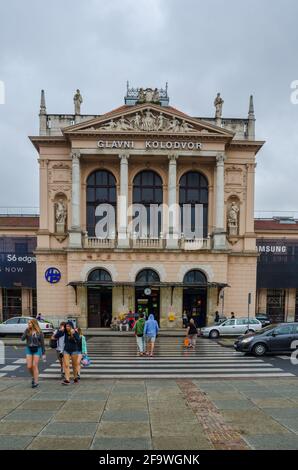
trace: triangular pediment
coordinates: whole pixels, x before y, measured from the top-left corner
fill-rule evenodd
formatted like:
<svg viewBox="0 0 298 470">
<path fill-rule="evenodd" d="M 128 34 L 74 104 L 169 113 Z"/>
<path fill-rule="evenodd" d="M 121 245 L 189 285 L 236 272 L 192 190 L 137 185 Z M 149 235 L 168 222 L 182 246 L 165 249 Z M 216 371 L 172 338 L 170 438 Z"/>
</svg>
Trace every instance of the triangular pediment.
<svg viewBox="0 0 298 470">
<path fill-rule="evenodd" d="M 140 105 L 132 106 L 123 106 L 113 111 L 93 119 L 76 124 L 63 129 L 63 133 L 68 134 L 92 134 L 139 133 L 151 133 L 172 134 L 205 135 L 227 137 L 233 137 L 234 133 L 203 120 L 197 118 L 193 118 L 174 108 L 145 103 Z"/>
</svg>

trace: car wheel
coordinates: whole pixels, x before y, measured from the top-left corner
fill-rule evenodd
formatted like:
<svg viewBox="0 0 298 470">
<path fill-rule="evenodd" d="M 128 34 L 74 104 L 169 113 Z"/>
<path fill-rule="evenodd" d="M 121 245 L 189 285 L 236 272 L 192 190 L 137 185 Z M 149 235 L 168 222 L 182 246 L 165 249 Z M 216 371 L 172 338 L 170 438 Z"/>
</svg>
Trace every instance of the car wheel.
<svg viewBox="0 0 298 470">
<path fill-rule="evenodd" d="M 265 345 L 261 343 L 256 343 L 258 344 L 255 344 L 252 350 L 253 354 L 257 356 L 262 356 L 266 353 L 267 349 Z"/>
<path fill-rule="evenodd" d="M 214 330 L 216 329 L 212 330 L 211 330 L 209 334 L 209 336 L 211 339 L 215 339 L 219 337 L 219 333 L 218 330 Z"/>
<path fill-rule="evenodd" d="M 252 333 L 256 332 L 252 329 L 248 329 L 245 334 Z"/>
</svg>

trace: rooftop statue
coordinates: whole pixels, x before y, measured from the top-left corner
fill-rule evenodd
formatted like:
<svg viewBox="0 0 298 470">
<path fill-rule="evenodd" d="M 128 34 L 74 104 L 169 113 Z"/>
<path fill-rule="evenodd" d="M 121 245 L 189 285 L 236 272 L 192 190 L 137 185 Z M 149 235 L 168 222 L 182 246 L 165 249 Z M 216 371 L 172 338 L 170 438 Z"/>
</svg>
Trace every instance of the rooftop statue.
<svg viewBox="0 0 298 470">
<path fill-rule="evenodd" d="M 215 114 L 215 118 L 219 118 L 220 119 L 222 115 L 222 111 L 224 100 L 221 98 L 220 93 L 217 93 L 217 95 L 214 101 L 214 105 L 216 109 Z"/>
<path fill-rule="evenodd" d="M 76 115 L 80 115 L 80 111 L 81 105 L 83 101 L 81 94 L 79 89 L 77 89 L 73 99 L 74 100 L 75 114 Z"/>
</svg>

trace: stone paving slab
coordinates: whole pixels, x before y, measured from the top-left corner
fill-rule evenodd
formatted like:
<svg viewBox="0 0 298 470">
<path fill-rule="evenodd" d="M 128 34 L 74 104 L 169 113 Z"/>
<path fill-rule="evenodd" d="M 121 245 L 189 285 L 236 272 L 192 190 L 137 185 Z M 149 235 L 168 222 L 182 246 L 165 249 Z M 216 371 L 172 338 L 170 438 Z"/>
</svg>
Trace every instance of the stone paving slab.
<svg viewBox="0 0 298 470">
<path fill-rule="evenodd" d="M 43 437 L 39 436 L 33 440 L 31 444 L 26 448 L 29 450 L 86 450 L 90 449 L 92 442 L 92 437 L 71 437 L 63 436 L 63 438 L 59 437 Z"/>
<path fill-rule="evenodd" d="M 35 436 L 44 428 L 44 423 L 28 421 L 26 423 L 22 422 L 24 421 L 16 422 L 5 421 L 7 422 L 0 421 L 0 441 L 1 439 L 2 435 L 6 435 L 27 436 Z"/>
<path fill-rule="evenodd" d="M 23 402 L 18 408 L 18 410 L 32 410 L 32 411 L 36 410 L 45 411 L 56 411 L 60 409 L 65 403 L 68 403 L 66 401 L 56 400 L 49 400 L 51 401 L 43 400 L 30 400 Z"/>
<path fill-rule="evenodd" d="M 31 442 L 33 438 L 32 436 L 20 436 L 16 435 L 14 436 L 11 435 L 7 436 L 0 436 L 0 450 L 22 450 L 27 448 L 27 447 Z"/>
<path fill-rule="evenodd" d="M 26 426 L 25 422 L 29 421 L 34 422 L 32 421 L 43 422 L 48 422 L 53 417 L 55 413 L 53 411 L 27 410 L 16 410 L 6 416 L 2 421 L 7 422 L 5 421 L 24 422 L 24 426 Z"/>
<path fill-rule="evenodd" d="M 145 438 L 150 438 L 150 427 L 149 422 L 134 422 L 136 421 L 124 422 L 101 421 L 96 433 L 96 437 L 118 437 L 120 438 L 124 436 L 128 436 L 132 438 L 137 438 L 141 436 Z"/>
<path fill-rule="evenodd" d="M 143 410 L 135 409 L 127 410 L 123 409 L 125 410 L 109 410 L 104 412 L 102 418 L 103 421 L 127 422 L 144 422 L 148 421 L 149 417 L 147 410 Z"/>
<path fill-rule="evenodd" d="M 250 436 L 246 437 L 247 442 L 253 449 L 260 450 L 298 450 L 298 436 L 293 434 L 281 435 L 275 435 L 275 436 L 264 434 L 260 434 L 258 435 Z"/>
<path fill-rule="evenodd" d="M 252 409 L 255 407 L 251 401 L 245 399 L 239 400 L 231 400 L 225 399 L 227 400 L 213 400 L 213 402 L 218 409 L 223 410 L 230 410 L 239 409 L 243 410 Z"/>
<path fill-rule="evenodd" d="M 53 422 L 75 423 L 77 422 L 90 423 L 99 423 L 102 412 L 98 411 L 86 410 L 85 408 L 84 412 L 80 409 L 74 409 L 68 410 L 70 409 L 59 411 L 54 417 Z"/>
<path fill-rule="evenodd" d="M 176 436 L 167 437 L 169 436 L 163 436 L 153 437 L 152 441 L 154 450 L 173 450 L 171 449 L 180 450 L 213 450 L 214 446 L 203 436 L 197 437 L 199 436 L 181 435 Z"/>
<path fill-rule="evenodd" d="M 52 422 L 45 427 L 41 432 L 41 436 L 46 436 L 44 435 L 50 436 L 57 437 L 61 440 L 61 436 L 76 436 L 81 437 L 94 436 L 97 426 L 95 423 L 78 423 L 74 422 L 68 423 Z"/>
<path fill-rule="evenodd" d="M 91 449 L 96 450 L 123 450 L 127 451 L 132 450 L 151 450 L 152 448 L 151 440 L 144 438 L 126 438 L 120 437 L 122 438 L 112 437 L 103 437 L 105 438 L 99 437 L 101 438 L 95 438 L 93 443 Z"/>
</svg>

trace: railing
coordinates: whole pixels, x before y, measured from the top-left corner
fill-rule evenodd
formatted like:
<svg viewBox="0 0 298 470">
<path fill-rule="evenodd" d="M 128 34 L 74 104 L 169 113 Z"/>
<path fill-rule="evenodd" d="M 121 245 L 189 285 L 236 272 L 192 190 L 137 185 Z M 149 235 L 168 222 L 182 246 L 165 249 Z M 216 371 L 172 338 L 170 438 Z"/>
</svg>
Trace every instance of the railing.
<svg viewBox="0 0 298 470">
<path fill-rule="evenodd" d="M 132 243 L 131 242 L 132 248 L 139 249 L 145 249 L 143 248 L 152 249 L 163 249 L 164 247 L 164 240 L 161 238 L 133 238 Z"/>
<path fill-rule="evenodd" d="M 167 244 L 167 240 L 164 238 L 138 238 L 134 237 L 130 239 L 129 247 L 132 249 L 166 249 Z M 188 239 L 182 238 L 178 240 L 178 244 L 177 248 L 182 250 L 189 251 L 210 250 L 212 245 L 211 238 L 200 238 Z M 111 239 L 108 238 L 102 239 L 94 237 L 85 237 L 83 244 L 84 248 L 103 249 L 110 249 L 117 248 L 117 241 L 115 238 Z"/>
<path fill-rule="evenodd" d="M 30 216 L 38 216 L 39 214 L 39 207 L 25 207 L 17 207 L 9 206 L 7 207 L 0 207 L 0 215 L 9 217 L 10 216 L 25 216 L 23 217 Z"/>
<path fill-rule="evenodd" d="M 93 237 L 85 237 L 84 240 L 84 248 L 107 249 L 105 248 L 115 248 L 116 244 L 116 243 L 115 239 L 110 239 L 106 238 L 104 239 Z"/>
<path fill-rule="evenodd" d="M 210 250 L 211 248 L 211 239 L 209 238 L 203 238 L 185 239 L 181 238 L 179 244 L 181 249 L 186 250 L 184 251 L 191 250 Z"/>
</svg>

